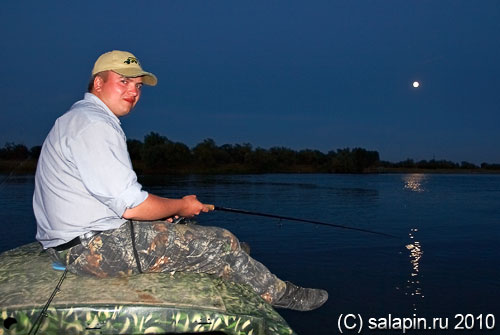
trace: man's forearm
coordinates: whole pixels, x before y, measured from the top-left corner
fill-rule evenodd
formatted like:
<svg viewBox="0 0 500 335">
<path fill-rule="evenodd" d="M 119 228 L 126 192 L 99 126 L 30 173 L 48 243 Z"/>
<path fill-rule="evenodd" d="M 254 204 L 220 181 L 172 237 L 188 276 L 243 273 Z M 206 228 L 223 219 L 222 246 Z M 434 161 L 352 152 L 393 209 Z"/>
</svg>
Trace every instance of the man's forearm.
<svg viewBox="0 0 500 335">
<path fill-rule="evenodd" d="M 202 211 L 206 212 L 207 210 L 206 206 L 199 202 L 194 195 L 187 196 L 180 199 L 174 199 L 164 198 L 151 194 L 149 194 L 145 201 L 136 207 L 127 209 L 123 214 L 122 217 L 126 219 L 141 220 L 156 220 L 176 216 L 176 215 L 188 217 L 199 214 Z"/>
</svg>

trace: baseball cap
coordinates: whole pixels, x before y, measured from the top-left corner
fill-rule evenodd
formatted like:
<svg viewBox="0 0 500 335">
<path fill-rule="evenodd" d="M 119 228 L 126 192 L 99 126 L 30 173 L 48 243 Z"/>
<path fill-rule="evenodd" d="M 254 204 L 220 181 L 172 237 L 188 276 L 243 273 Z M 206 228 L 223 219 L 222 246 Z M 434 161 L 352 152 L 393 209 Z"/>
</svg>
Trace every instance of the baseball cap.
<svg viewBox="0 0 500 335">
<path fill-rule="evenodd" d="M 143 70 L 138 59 L 131 53 L 124 51 L 115 50 L 102 54 L 95 63 L 92 72 L 92 76 L 100 72 L 111 70 L 125 77 L 143 77 L 143 83 L 147 85 L 154 86 L 157 84 L 157 77 L 151 73 Z"/>
</svg>

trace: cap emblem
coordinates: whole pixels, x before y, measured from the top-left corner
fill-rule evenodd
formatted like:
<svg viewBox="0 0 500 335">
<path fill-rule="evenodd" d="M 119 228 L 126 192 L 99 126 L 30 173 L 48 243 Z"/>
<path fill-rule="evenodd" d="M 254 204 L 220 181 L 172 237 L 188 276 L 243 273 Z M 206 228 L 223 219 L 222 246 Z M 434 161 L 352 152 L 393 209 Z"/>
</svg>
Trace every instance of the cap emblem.
<svg viewBox="0 0 500 335">
<path fill-rule="evenodd" d="M 137 59 L 138 58 L 132 57 L 128 57 L 127 60 L 124 61 L 124 63 L 128 64 L 135 63 L 139 65 L 139 63 Z"/>
</svg>

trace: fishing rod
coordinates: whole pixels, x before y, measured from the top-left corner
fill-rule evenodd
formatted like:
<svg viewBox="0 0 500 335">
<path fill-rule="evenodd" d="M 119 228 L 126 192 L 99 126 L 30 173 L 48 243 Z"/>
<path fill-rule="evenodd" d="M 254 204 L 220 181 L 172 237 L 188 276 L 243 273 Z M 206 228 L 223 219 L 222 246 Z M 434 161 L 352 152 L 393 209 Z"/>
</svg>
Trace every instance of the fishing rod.
<svg viewBox="0 0 500 335">
<path fill-rule="evenodd" d="M 386 237 L 397 238 L 397 236 L 381 232 L 360 228 L 353 227 L 337 224 L 313 220 L 291 217 L 272 214 L 267 213 L 255 212 L 246 210 L 230 208 L 212 205 L 206 205 L 209 210 L 215 210 L 235 213 L 249 215 L 265 217 L 274 218 L 283 220 L 294 221 L 309 223 L 326 226 L 344 229 L 357 231 L 385 236 Z"/>
<path fill-rule="evenodd" d="M 60 288 L 67 274 L 68 270 L 66 267 L 65 269 L 59 280 L 58 284 L 56 286 L 51 295 L 42 309 L 40 313 L 35 321 L 32 325 L 31 329 L 29 330 L 28 335 L 35 335 L 37 334 L 40 327 L 43 323 L 44 320 L 48 315 L 47 311 L 50 305 L 50 304 L 55 296 L 60 290 Z"/>
</svg>

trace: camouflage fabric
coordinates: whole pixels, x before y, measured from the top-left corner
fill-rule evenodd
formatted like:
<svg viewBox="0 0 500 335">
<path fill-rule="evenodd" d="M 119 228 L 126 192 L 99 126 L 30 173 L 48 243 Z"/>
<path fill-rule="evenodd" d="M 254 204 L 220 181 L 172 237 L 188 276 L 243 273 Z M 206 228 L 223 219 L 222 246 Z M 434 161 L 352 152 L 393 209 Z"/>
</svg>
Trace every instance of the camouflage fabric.
<svg viewBox="0 0 500 335">
<path fill-rule="evenodd" d="M 66 264 L 69 271 L 76 274 L 103 277 L 126 276 L 141 272 L 149 273 L 156 272 L 190 272 L 211 274 L 234 282 L 251 286 L 255 292 L 270 303 L 277 300 L 283 293 L 285 289 L 285 283 L 269 271 L 264 265 L 250 257 L 247 253 L 242 250 L 239 241 L 232 233 L 225 229 L 217 227 L 207 227 L 194 224 L 189 221 L 185 224 L 178 224 L 161 221 L 133 221 L 134 241 L 132 240 L 130 220 L 117 229 L 103 232 L 86 241 L 63 252 L 58 253 L 49 248 L 51 256 L 61 260 Z M 134 256 L 134 244 L 137 253 L 138 259 Z"/>
<path fill-rule="evenodd" d="M 82 276 L 68 273 L 47 311 L 47 315 L 40 324 L 38 335 L 107 334 L 133 334 L 212 333 L 234 335 L 294 335 L 295 333 L 277 312 L 248 286 L 224 280 L 213 275 L 179 272 L 173 273 L 150 273 L 119 277 L 98 278 L 94 276 Z M 40 243 L 32 243 L 0 254 L 0 335 L 26 335 L 31 330 L 43 307 L 53 292 L 63 272 L 53 270 L 48 254 L 42 251 Z"/>
</svg>

